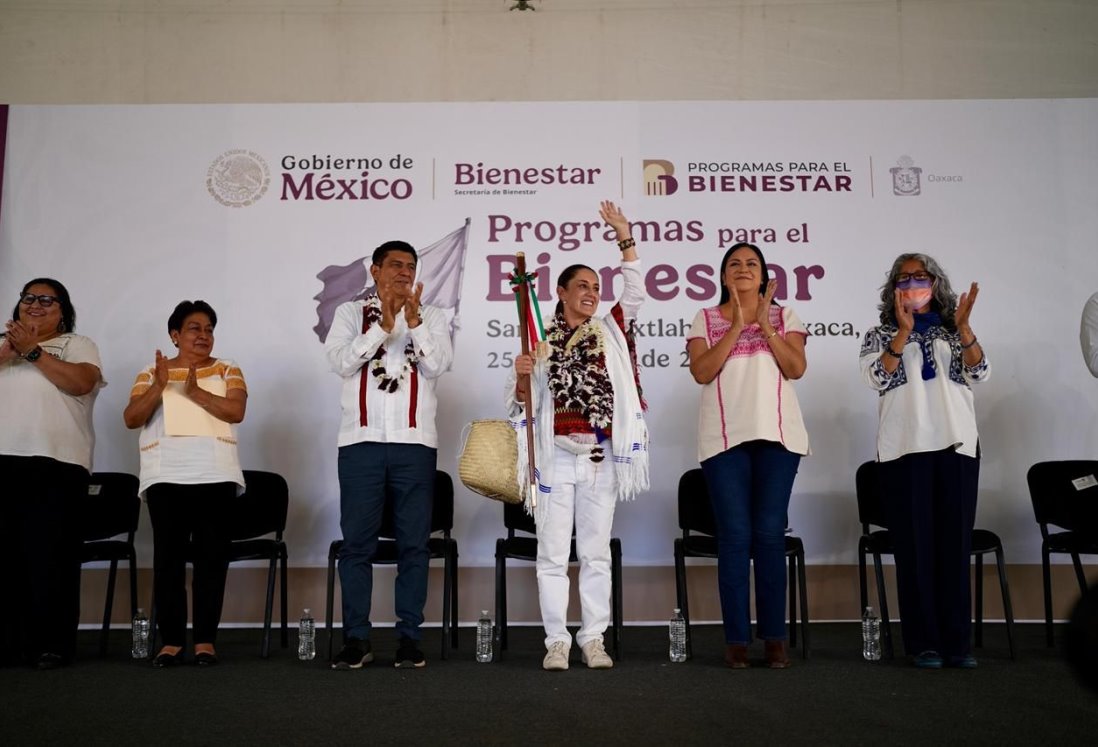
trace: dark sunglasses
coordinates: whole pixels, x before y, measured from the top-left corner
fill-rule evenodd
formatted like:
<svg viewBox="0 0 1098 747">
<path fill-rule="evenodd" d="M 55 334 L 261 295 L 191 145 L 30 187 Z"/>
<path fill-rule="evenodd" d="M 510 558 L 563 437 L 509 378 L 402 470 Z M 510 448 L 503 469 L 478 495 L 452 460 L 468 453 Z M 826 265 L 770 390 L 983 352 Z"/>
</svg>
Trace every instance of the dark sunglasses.
<svg viewBox="0 0 1098 747">
<path fill-rule="evenodd" d="M 54 302 L 59 301 L 59 297 L 48 295 L 37 295 L 28 293 L 21 296 L 19 300 L 19 304 L 30 306 L 37 300 L 42 308 L 47 308 L 53 305 Z"/>
</svg>

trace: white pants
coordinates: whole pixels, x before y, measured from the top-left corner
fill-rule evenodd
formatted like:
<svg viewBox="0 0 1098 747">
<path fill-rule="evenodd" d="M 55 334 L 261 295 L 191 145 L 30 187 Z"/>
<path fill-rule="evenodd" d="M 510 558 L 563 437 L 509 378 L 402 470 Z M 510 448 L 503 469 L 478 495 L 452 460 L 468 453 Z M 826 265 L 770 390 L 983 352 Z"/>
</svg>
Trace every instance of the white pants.
<svg viewBox="0 0 1098 747">
<path fill-rule="evenodd" d="M 548 502 L 543 520 L 537 526 L 538 552 L 536 564 L 540 606 L 546 635 L 546 648 L 559 641 L 571 646 L 571 637 L 566 627 L 570 585 L 568 571 L 573 519 L 575 523 L 577 555 L 580 563 L 579 582 L 582 623 L 575 640 L 581 647 L 591 640 L 601 640 L 611 619 L 611 561 L 609 544 L 616 501 L 616 481 L 611 452 L 606 443 L 606 459 L 599 463 L 593 463 L 587 455 L 575 455 L 558 446 L 554 450 L 553 485 L 551 495 L 540 497 Z"/>
</svg>

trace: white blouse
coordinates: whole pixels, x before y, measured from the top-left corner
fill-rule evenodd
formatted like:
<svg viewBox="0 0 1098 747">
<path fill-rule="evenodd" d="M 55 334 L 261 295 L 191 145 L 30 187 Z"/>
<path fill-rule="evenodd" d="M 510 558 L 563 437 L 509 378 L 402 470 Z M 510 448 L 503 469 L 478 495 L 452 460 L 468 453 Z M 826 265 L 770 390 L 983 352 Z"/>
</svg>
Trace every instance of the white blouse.
<svg viewBox="0 0 1098 747">
<path fill-rule="evenodd" d="M 82 466 L 91 473 L 94 447 L 93 407 L 100 388 L 107 384 L 103 379 L 87 394 L 76 396 L 65 393 L 45 377 L 32 363 L 20 358 L 14 358 L 0 365 L 0 454 L 15 456 L 40 456 Z M 43 352 L 70 363 L 89 363 L 102 370 L 97 345 L 87 337 L 69 333 L 60 335 L 40 343 Z"/>
<path fill-rule="evenodd" d="M 758 323 L 745 325 L 717 377 L 703 386 L 698 424 L 698 459 L 704 461 L 746 441 L 763 440 L 779 443 L 792 453 L 810 455 L 808 438 L 796 394 L 791 382 L 783 375 Z M 732 324 L 721 315 L 719 307 L 710 307 L 697 312 L 685 342 L 700 338 L 712 349 L 731 328 Z M 806 328 L 791 308 L 770 305 L 770 324 L 783 339 L 791 334 L 808 335 Z"/>
<path fill-rule="evenodd" d="M 140 483 L 139 492 L 143 499 L 149 486 L 160 483 L 183 484 L 199 484 L 231 482 L 238 484 L 238 495 L 243 492 L 245 483 L 238 455 L 236 424 L 230 425 L 231 436 L 169 436 L 165 430 L 164 408 L 161 404 L 139 433 L 140 462 Z M 236 389 L 248 391 L 240 368 L 231 360 L 217 359 L 209 366 L 197 369 L 196 376 L 200 379 L 217 377 L 224 381 L 226 392 Z M 131 398 L 145 392 L 152 386 L 155 376 L 155 366 L 150 366 L 139 373 L 131 391 Z M 177 368 L 169 370 L 169 386 L 179 385 L 186 380 L 188 369 Z"/>
</svg>

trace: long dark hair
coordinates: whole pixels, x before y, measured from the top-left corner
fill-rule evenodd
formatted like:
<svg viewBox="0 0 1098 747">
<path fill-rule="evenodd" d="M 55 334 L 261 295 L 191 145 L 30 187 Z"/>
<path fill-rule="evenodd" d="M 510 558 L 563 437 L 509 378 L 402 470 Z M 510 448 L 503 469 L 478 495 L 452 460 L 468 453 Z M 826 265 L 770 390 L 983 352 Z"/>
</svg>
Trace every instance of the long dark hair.
<svg viewBox="0 0 1098 747">
<path fill-rule="evenodd" d="M 558 278 L 557 287 L 567 288 L 568 284 L 580 270 L 589 270 L 598 277 L 598 273 L 594 271 L 591 267 L 581 264 L 573 264 L 565 269 Z M 563 306 L 562 302 L 558 300 L 555 308 L 554 315 L 560 315 L 563 311 Z"/>
<path fill-rule="evenodd" d="M 720 264 L 719 281 L 721 285 L 721 294 L 719 304 L 723 304 L 730 300 L 730 292 L 728 288 L 724 283 L 724 274 L 727 265 L 733 253 L 742 248 L 747 248 L 753 251 L 757 256 L 761 266 L 762 275 L 759 291 L 760 295 L 765 295 L 770 278 L 767 263 L 761 251 L 756 245 L 745 242 L 739 242 L 728 249 L 725 254 Z"/>
<path fill-rule="evenodd" d="M 12 313 L 12 320 L 20 320 L 20 310 L 22 297 L 27 294 L 31 286 L 40 284 L 51 286 L 61 306 L 61 321 L 58 333 L 73 332 L 75 328 L 76 314 L 75 309 L 71 301 L 69 292 L 62 283 L 54 279 L 42 277 L 33 279 L 25 284 L 20 295 L 20 301 L 16 303 L 15 307 Z"/>
</svg>

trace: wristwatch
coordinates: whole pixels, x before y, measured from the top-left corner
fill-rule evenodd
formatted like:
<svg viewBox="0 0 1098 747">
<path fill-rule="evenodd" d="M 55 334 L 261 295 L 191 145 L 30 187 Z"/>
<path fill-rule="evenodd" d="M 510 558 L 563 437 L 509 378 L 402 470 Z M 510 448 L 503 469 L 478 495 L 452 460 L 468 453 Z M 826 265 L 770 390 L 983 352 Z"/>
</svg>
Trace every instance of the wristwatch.
<svg viewBox="0 0 1098 747">
<path fill-rule="evenodd" d="M 32 363 L 38 360 L 41 356 L 43 352 L 42 348 L 37 345 L 34 348 L 23 356 L 25 360 Z"/>
</svg>

